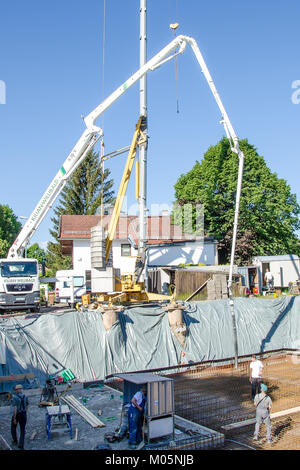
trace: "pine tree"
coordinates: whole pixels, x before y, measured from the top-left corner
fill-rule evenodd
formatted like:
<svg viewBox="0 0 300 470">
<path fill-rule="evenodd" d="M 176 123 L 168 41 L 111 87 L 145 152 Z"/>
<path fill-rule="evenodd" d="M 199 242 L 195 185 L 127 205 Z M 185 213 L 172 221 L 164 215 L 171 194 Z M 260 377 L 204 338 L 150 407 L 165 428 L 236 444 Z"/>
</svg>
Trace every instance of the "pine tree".
<svg viewBox="0 0 300 470">
<path fill-rule="evenodd" d="M 84 160 L 74 172 L 70 179 L 63 189 L 57 206 L 54 210 L 54 217 L 50 218 L 53 223 L 53 227 L 50 233 L 56 242 L 49 242 L 47 247 L 48 253 L 48 265 L 53 275 L 59 269 L 70 269 L 72 266 L 72 261 L 70 257 L 62 255 L 60 245 L 58 240 L 59 234 L 59 226 L 60 216 L 66 214 L 73 215 L 94 215 L 100 206 L 101 198 L 101 180 L 102 178 L 99 154 L 92 150 L 88 154 Z M 109 179 L 110 169 L 105 169 L 103 177 L 103 204 L 112 204 L 114 201 L 113 180 Z"/>
</svg>

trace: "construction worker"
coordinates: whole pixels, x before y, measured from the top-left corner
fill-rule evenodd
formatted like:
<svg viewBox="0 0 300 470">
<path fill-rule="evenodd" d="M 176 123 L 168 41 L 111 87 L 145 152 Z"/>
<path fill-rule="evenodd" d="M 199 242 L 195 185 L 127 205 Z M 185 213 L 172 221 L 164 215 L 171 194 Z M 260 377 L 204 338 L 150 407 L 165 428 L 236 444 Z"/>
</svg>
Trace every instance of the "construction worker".
<svg viewBox="0 0 300 470">
<path fill-rule="evenodd" d="M 273 285 L 274 279 L 272 273 L 268 270 L 270 269 L 266 269 L 265 277 L 265 281 L 267 286 L 267 290 L 269 291 L 273 289 Z"/>
<path fill-rule="evenodd" d="M 258 440 L 260 426 L 263 422 L 266 426 L 267 430 L 267 437 L 268 443 L 272 442 L 271 426 L 270 415 L 270 411 L 272 406 L 272 402 L 271 398 L 267 394 L 267 387 L 265 384 L 261 384 L 261 393 L 257 394 L 254 400 L 254 404 L 256 408 L 256 422 L 253 440 Z"/>
<path fill-rule="evenodd" d="M 129 446 L 133 447 L 139 444 L 142 440 L 142 432 L 143 418 L 146 401 L 147 389 L 147 385 L 143 385 L 139 391 L 133 396 L 128 412 L 129 437 Z"/>
<path fill-rule="evenodd" d="M 254 355 L 252 355 L 252 358 L 250 364 L 250 376 L 249 380 L 251 384 L 252 400 L 254 400 L 256 393 L 260 393 L 260 387 L 262 380 L 263 363 Z"/>
<path fill-rule="evenodd" d="M 22 385 L 16 385 L 15 389 L 15 393 L 12 398 L 12 410 L 11 429 L 11 433 L 13 441 L 12 444 L 14 445 L 18 445 L 19 449 L 24 449 L 25 430 L 27 419 L 28 397 L 23 394 L 23 389 Z M 17 423 L 20 427 L 20 437 L 18 443 L 17 436 Z"/>
</svg>

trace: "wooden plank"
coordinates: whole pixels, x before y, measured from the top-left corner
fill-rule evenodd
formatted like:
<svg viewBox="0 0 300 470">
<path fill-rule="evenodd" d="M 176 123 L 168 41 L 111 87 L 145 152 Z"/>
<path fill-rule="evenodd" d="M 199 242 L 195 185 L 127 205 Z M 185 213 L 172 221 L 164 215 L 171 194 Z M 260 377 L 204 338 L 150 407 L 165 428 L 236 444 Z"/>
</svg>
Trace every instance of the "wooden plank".
<svg viewBox="0 0 300 470">
<path fill-rule="evenodd" d="M 184 301 L 188 301 L 190 300 L 201 291 L 208 282 L 210 278 L 208 279 L 198 288 Z"/>
<path fill-rule="evenodd" d="M 222 429 L 226 430 L 230 430 L 242 427 L 253 424 L 255 424 L 256 420 L 255 418 L 251 418 L 241 422 L 233 423 L 228 425 L 222 426 Z M 277 418 L 283 416 L 284 416 L 295 413 L 300 413 L 300 406 L 297 407 L 288 409 L 277 412 L 271 413 L 270 416 L 271 419 Z"/>
<path fill-rule="evenodd" d="M 21 374 L 5 376 L 0 376 L 0 383 L 17 381 L 20 380 L 20 381 L 25 379 L 28 378 L 34 378 L 34 373 L 24 373 L 26 374 Z"/>
<path fill-rule="evenodd" d="M 74 408 L 77 413 L 84 419 L 93 427 L 105 427 L 105 424 L 101 421 L 94 415 L 84 406 L 72 395 L 68 395 L 62 398 L 62 400 L 63 400 L 69 405 Z"/>
</svg>

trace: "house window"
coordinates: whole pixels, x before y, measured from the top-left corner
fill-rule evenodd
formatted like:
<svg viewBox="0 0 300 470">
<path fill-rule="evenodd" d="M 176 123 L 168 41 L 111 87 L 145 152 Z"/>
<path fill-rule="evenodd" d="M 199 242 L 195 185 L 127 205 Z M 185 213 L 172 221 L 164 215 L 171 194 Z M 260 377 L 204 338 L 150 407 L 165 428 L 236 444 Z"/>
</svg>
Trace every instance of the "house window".
<svg viewBox="0 0 300 470">
<path fill-rule="evenodd" d="M 129 244 L 121 244 L 121 256 L 131 256 L 131 245 Z"/>
</svg>

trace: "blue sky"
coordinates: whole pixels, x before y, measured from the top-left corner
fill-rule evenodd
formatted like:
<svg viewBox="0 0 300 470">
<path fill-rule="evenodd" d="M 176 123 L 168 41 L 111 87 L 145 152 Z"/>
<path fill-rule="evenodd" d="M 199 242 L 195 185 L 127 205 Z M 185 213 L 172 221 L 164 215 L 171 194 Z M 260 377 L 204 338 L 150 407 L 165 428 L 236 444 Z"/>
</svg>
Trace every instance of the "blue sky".
<svg viewBox="0 0 300 470">
<path fill-rule="evenodd" d="M 0 24 L 0 82 L 6 85 L 6 104 L 0 104 L 0 147 L 1 169 L 0 203 L 9 205 L 17 216 L 29 216 L 85 128 L 80 115 L 85 116 L 139 68 L 139 0 L 106 0 L 105 39 L 103 43 L 104 0 L 53 0 L 49 2 L 33 0 L 1 1 Z M 300 171 L 299 146 L 300 104 L 293 103 L 292 95 L 300 96 L 291 84 L 300 79 L 299 36 L 300 4 L 298 0 L 234 0 L 205 2 L 200 0 L 147 0 L 148 60 L 174 38 L 169 24 L 179 22 L 178 34 L 190 35 L 197 41 L 236 133 L 239 138 L 247 138 L 264 157 L 271 170 L 288 182 L 300 203 L 299 175 Z M 174 61 L 148 74 L 148 122 L 149 136 L 148 159 L 148 207 L 158 204 L 170 205 L 174 199 L 174 185 L 181 174 L 189 171 L 210 145 L 214 145 L 224 134 L 219 111 L 192 51 L 188 49 L 178 60 L 178 95 L 176 86 Z M 130 144 L 139 112 L 139 88 L 138 83 L 118 100 L 97 122 L 104 130 L 104 142 L 107 153 Z M 50 239 L 52 209 L 30 242 L 42 243 Z M 117 190 L 125 161 L 125 156 L 110 161 L 109 166 Z M 128 191 L 128 207 L 135 203 L 133 178 Z M 178 96 L 179 114 L 175 110 Z"/>
</svg>

